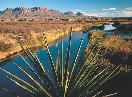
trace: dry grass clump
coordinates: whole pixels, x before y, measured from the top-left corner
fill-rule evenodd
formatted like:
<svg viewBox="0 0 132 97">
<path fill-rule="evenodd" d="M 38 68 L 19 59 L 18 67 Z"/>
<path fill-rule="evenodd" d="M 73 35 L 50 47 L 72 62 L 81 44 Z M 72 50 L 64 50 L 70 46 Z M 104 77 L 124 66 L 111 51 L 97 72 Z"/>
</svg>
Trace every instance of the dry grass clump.
<svg viewBox="0 0 132 97">
<path fill-rule="evenodd" d="M 99 40 L 98 45 L 95 47 L 99 48 L 103 47 L 104 49 L 109 50 L 109 51 L 108 55 L 107 53 L 104 60 L 102 60 L 102 63 L 104 63 L 104 62 L 108 64 L 109 62 L 109 65 L 113 66 L 114 63 L 114 65 L 118 65 L 122 64 L 122 66 L 121 70 L 124 71 L 128 72 L 129 70 L 131 73 L 132 61 L 132 41 L 129 36 L 129 39 L 124 38 L 118 35 L 114 35 L 105 37 L 105 34 L 102 32 L 97 32 L 93 31 L 89 34 L 91 34 L 91 37 L 94 44 L 95 40 L 96 39 L 98 38 Z"/>
<path fill-rule="evenodd" d="M 122 37 L 118 35 L 114 35 L 106 37 L 106 34 L 102 32 L 99 32 L 93 31 L 89 33 L 92 35 L 90 35 L 94 43 L 94 40 L 98 38 L 99 39 L 100 39 L 99 45 L 97 46 L 101 47 L 102 47 L 102 46 L 115 52 L 120 52 L 131 53 L 132 51 L 132 40 L 129 40 L 125 41 L 127 40 Z"/>
<path fill-rule="evenodd" d="M 10 43 L 16 43 L 16 38 L 19 37 L 25 39 L 29 42 L 28 40 L 32 39 L 34 40 L 39 36 L 40 36 L 44 33 L 48 35 L 49 34 L 53 35 L 53 36 L 59 33 L 59 34 L 63 33 L 67 34 L 72 26 L 73 30 L 73 31 L 77 31 L 82 30 L 82 26 L 87 25 L 88 28 L 90 25 L 91 24 L 84 23 L 72 22 L 54 21 L 50 22 L 52 21 L 46 21 L 44 22 L 0 22 L 0 41 L 7 44 Z"/>
<path fill-rule="evenodd" d="M 13 50 L 13 49 L 15 45 L 12 43 L 6 43 L 0 42 L 0 52 L 4 52 Z"/>
<path fill-rule="evenodd" d="M 123 52 L 128 53 L 132 52 L 132 42 L 130 41 L 125 41 L 121 36 L 117 36 L 116 34 L 116 36 L 114 35 L 109 37 L 108 37 L 103 41 L 102 45 L 106 47 L 107 48 L 112 49 L 116 52 Z"/>
</svg>

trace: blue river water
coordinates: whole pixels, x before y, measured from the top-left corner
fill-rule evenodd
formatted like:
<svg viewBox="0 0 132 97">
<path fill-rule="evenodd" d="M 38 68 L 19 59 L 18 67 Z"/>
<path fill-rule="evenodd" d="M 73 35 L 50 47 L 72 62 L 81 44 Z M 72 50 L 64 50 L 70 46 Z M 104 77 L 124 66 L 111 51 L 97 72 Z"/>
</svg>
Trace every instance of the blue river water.
<svg viewBox="0 0 132 97">
<path fill-rule="evenodd" d="M 115 27 L 114 27 L 111 25 L 103 25 L 105 26 L 104 31 L 109 30 L 113 30 L 117 28 Z"/>
<path fill-rule="evenodd" d="M 30 73 L 31 73 L 28 68 L 19 56 L 16 57 L 12 59 L 14 60 L 3 62 L 5 63 L 0 63 L 0 68 L 6 69 L 7 70 L 14 74 L 15 74 L 21 78 L 24 79 L 29 82 L 32 83 L 29 78 L 26 77 L 24 73 L 17 68 L 13 63 L 16 63 L 24 68 Z M 70 63 L 72 63 L 74 57 L 77 50 L 78 45 L 79 45 L 80 40 L 83 35 L 85 35 L 84 38 L 84 40 L 81 51 L 82 52 L 87 43 L 89 39 L 88 40 L 88 36 L 87 34 L 89 33 L 84 33 L 81 31 L 73 33 L 72 34 L 72 43 L 70 53 Z M 26 97 L 27 93 L 19 87 L 8 79 L 5 75 L 7 75 L 7 74 L 0 70 L 0 86 L 3 86 L 12 91 L 22 96 L 22 97 Z M 49 71 L 50 73 L 49 64 L 48 57 L 46 53 L 45 49 L 39 49 L 36 53 L 40 59 L 47 71 L 48 69 Z M 56 57 L 56 55 L 55 51 L 56 53 L 55 43 L 53 43 L 50 47 L 51 53 L 55 64 Z M 63 37 L 64 49 L 64 56 L 66 56 L 67 47 L 68 43 L 68 39 L 69 35 L 65 35 L 67 36 Z M 0 97 L 15 97 L 13 96 L 0 88 Z M 110 25 L 106 25 L 104 30 L 109 30 L 116 29 Z M 61 46 L 61 40 L 58 40 L 58 47 L 60 50 Z M 28 60 L 26 56 L 25 55 L 25 59 L 27 59 Z"/>
<path fill-rule="evenodd" d="M 25 64 L 19 56 L 16 57 L 12 60 L 9 62 L 2 63 L 2 65 L 0 65 L 0 68 L 2 68 L 9 71 L 14 74 L 20 77 L 21 78 L 22 78 L 31 83 L 32 83 L 29 78 L 26 77 L 24 73 L 17 68 L 13 63 L 16 63 L 24 68 L 30 73 L 31 73 L 27 66 Z M 84 40 L 81 51 L 83 51 L 83 50 L 86 45 L 88 41 L 88 39 L 87 34 L 82 32 L 81 30 L 80 32 L 78 32 L 72 33 L 72 43 L 70 53 L 71 53 L 70 56 L 70 62 L 72 62 L 78 47 L 81 37 L 85 34 L 84 39 Z M 17 86 L 6 77 L 5 75 L 7 75 L 7 74 L 0 70 L 0 86 L 3 86 L 12 91 L 20 95 L 22 95 L 22 97 L 26 97 L 26 92 L 22 92 L 24 91 L 19 87 Z M 47 71 L 48 69 L 49 71 L 50 73 L 48 57 L 46 53 L 45 49 L 41 49 L 36 52 L 36 53 L 40 59 Z M 56 52 L 55 54 L 56 50 L 55 43 L 53 43 L 50 47 L 51 53 L 55 64 L 56 56 Z M 69 35 L 65 35 L 67 36 L 63 37 L 64 51 L 64 56 L 66 56 L 66 52 L 68 44 L 68 41 Z M 6 92 L 1 89 L 0 90 L 0 97 L 13 97 L 12 95 Z M 58 47 L 60 50 L 61 46 L 61 40 L 58 40 Z M 27 59 L 26 55 L 25 58 L 26 59 Z M 65 57 L 64 58 L 65 60 Z"/>
</svg>

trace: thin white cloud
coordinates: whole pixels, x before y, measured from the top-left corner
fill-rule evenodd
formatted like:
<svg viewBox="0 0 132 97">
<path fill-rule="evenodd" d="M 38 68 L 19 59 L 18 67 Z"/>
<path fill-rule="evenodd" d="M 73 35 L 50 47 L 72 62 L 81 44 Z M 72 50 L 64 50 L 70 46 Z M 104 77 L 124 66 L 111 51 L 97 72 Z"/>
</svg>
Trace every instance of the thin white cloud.
<svg viewBox="0 0 132 97">
<path fill-rule="evenodd" d="M 86 13 L 83 15 L 92 16 L 97 16 L 98 18 L 99 15 L 95 13 L 90 14 Z"/>
<path fill-rule="evenodd" d="M 98 17 L 100 15 L 96 14 L 97 10 L 95 9 L 91 9 L 91 12 L 93 13 L 86 13 L 84 14 L 90 16 L 94 16 Z"/>
<path fill-rule="evenodd" d="M 116 13 L 120 13 L 122 11 L 115 11 Z"/>
<path fill-rule="evenodd" d="M 73 10 L 74 13 L 80 12 L 83 13 L 84 15 L 87 15 L 87 16 L 97 16 L 97 17 L 129 17 L 132 16 L 132 7 L 124 8 L 123 10 L 116 10 L 116 8 L 108 8 L 108 9 L 102 9 L 107 12 L 100 12 L 99 14 L 98 11 L 96 9 L 91 9 L 91 12 L 88 13 L 81 10 L 80 9 L 75 9 Z M 110 10 L 112 10 L 110 11 Z M 111 12 L 111 11 L 113 11 Z"/>
<path fill-rule="evenodd" d="M 129 11 L 123 10 L 117 14 L 121 15 L 120 16 L 128 17 L 132 16 L 132 11 Z"/>
<path fill-rule="evenodd" d="M 76 14 L 76 13 L 81 12 L 83 11 L 79 9 L 74 9 L 72 12 Z"/>
<path fill-rule="evenodd" d="M 126 8 L 126 10 L 131 10 L 132 12 L 132 7 L 128 7 L 130 8 Z"/>
<path fill-rule="evenodd" d="M 97 15 L 101 17 L 108 16 L 109 12 L 104 12 L 100 13 L 96 13 Z"/>
<path fill-rule="evenodd" d="M 86 14 L 86 12 L 81 11 L 81 13 Z"/>
<path fill-rule="evenodd" d="M 101 9 L 104 10 L 110 10 L 108 9 Z"/>
<path fill-rule="evenodd" d="M 89 13 L 85 12 L 80 9 L 74 9 L 72 12 L 76 14 L 76 13 L 80 12 L 84 14 L 84 15 L 91 16 L 99 16 L 95 13 Z M 98 10 L 93 9 L 92 10 L 96 11 Z"/>
<path fill-rule="evenodd" d="M 102 9 L 105 10 L 116 10 L 116 8 L 109 8 L 107 9 Z"/>
<path fill-rule="evenodd" d="M 117 14 L 117 16 L 128 17 L 132 16 L 132 7 L 127 7 L 129 8 L 125 8 L 124 10 L 115 11 Z"/>
<path fill-rule="evenodd" d="M 92 9 L 91 11 L 98 11 L 96 9 Z"/>
<path fill-rule="evenodd" d="M 132 8 L 127 9 L 129 8 L 125 8 L 124 10 L 116 10 L 116 8 L 111 8 L 107 9 L 103 9 L 107 11 L 106 12 L 102 12 L 98 13 L 97 11 L 93 11 L 92 13 L 88 13 L 83 11 L 79 9 L 76 9 L 72 11 L 75 13 L 80 12 L 84 14 L 85 15 L 90 16 L 103 17 L 128 17 L 132 16 L 132 11 L 130 9 Z M 109 10 L 113 10 L 112 13 L 110 12 L 109 11 Z M 113 13 L 113 11 L 114 11 L 114 12 Z"/>
<path fill-rule="evenodd" d="M 116 10 L 116 8 L 110 8 L 110 10 Z"/>
</svg>

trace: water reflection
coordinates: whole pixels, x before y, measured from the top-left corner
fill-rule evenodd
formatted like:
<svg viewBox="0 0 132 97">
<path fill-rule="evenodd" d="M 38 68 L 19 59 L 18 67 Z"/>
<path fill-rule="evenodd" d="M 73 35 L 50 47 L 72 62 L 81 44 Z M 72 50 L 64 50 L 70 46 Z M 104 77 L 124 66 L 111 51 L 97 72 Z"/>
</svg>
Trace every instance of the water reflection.
<svg viewBox="0 0 132 97">
<path fill-rule="evenodd" d="M 14 61 L 14 59 L 18 59 L 19 57 L 19 55 L 17 54 L 13 54 L 15 55 L 12 55 L 8 58 L 0 62 L 0 67 L 2 65 L 6 65 L 6 64 Z M 39 50 L 45 48 L 43 46 L 39 46 L 39 47 L 30 48 L 31 52 L 37 52 Z M 23 56 L 25 56 L 24 52 L 22 51 L 20 52 L 19 53 Z"/>
<path fill-rule="evenodd" d="M 109 30 L 113 30 L 117 28 L 115 27 L 110 24 L 108 25 L 104 25 L 104 30 L 108 30 L 107 31 Z"/>
</svg>

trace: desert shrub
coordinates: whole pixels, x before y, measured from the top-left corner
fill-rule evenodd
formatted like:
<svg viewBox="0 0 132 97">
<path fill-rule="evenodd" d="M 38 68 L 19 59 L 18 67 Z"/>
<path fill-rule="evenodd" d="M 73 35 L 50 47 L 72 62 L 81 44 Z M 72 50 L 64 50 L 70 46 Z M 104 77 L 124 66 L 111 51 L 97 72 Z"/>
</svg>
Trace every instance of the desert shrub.
<svg viewBox="0 0 132 97">
<path fill-rule="evenodd" d="M 111 64 L 113 64 L 117 66 L 121 64 L 124 68 L 127 64 L 127 66 L 131 66 L 131 61 L 130 58 L 131 60 L 132 48 L 132 44 L 131 39 L 130 41 L 128 37 L 128 42 L 127 40 L 126 42 L 127 38 L 124 38 L 118 35 L 114 35 L 106 37 L 102 37 L 103 33 L 104 32 L 96 32 L 94 31 L 90 33 L 91 35 L 92 40 L 94 41 L 98 38 L 101 40 L 98 42 L 98 46 L 95 48 L 103 47 L 108 50 L 109 48 L 109 53 L 107 53 L 104 59 L 108 60 Z M 132 68 L 132 67 L 129 67 L 131 68 Z"/>
<path fill-rule="evenodd" d="M 14 46 L 14 44 L 10 43 L 8 43 L 0 42 L 0 51 L 3 52 L 11 51 L 11 50 Z"/>
</svg>

